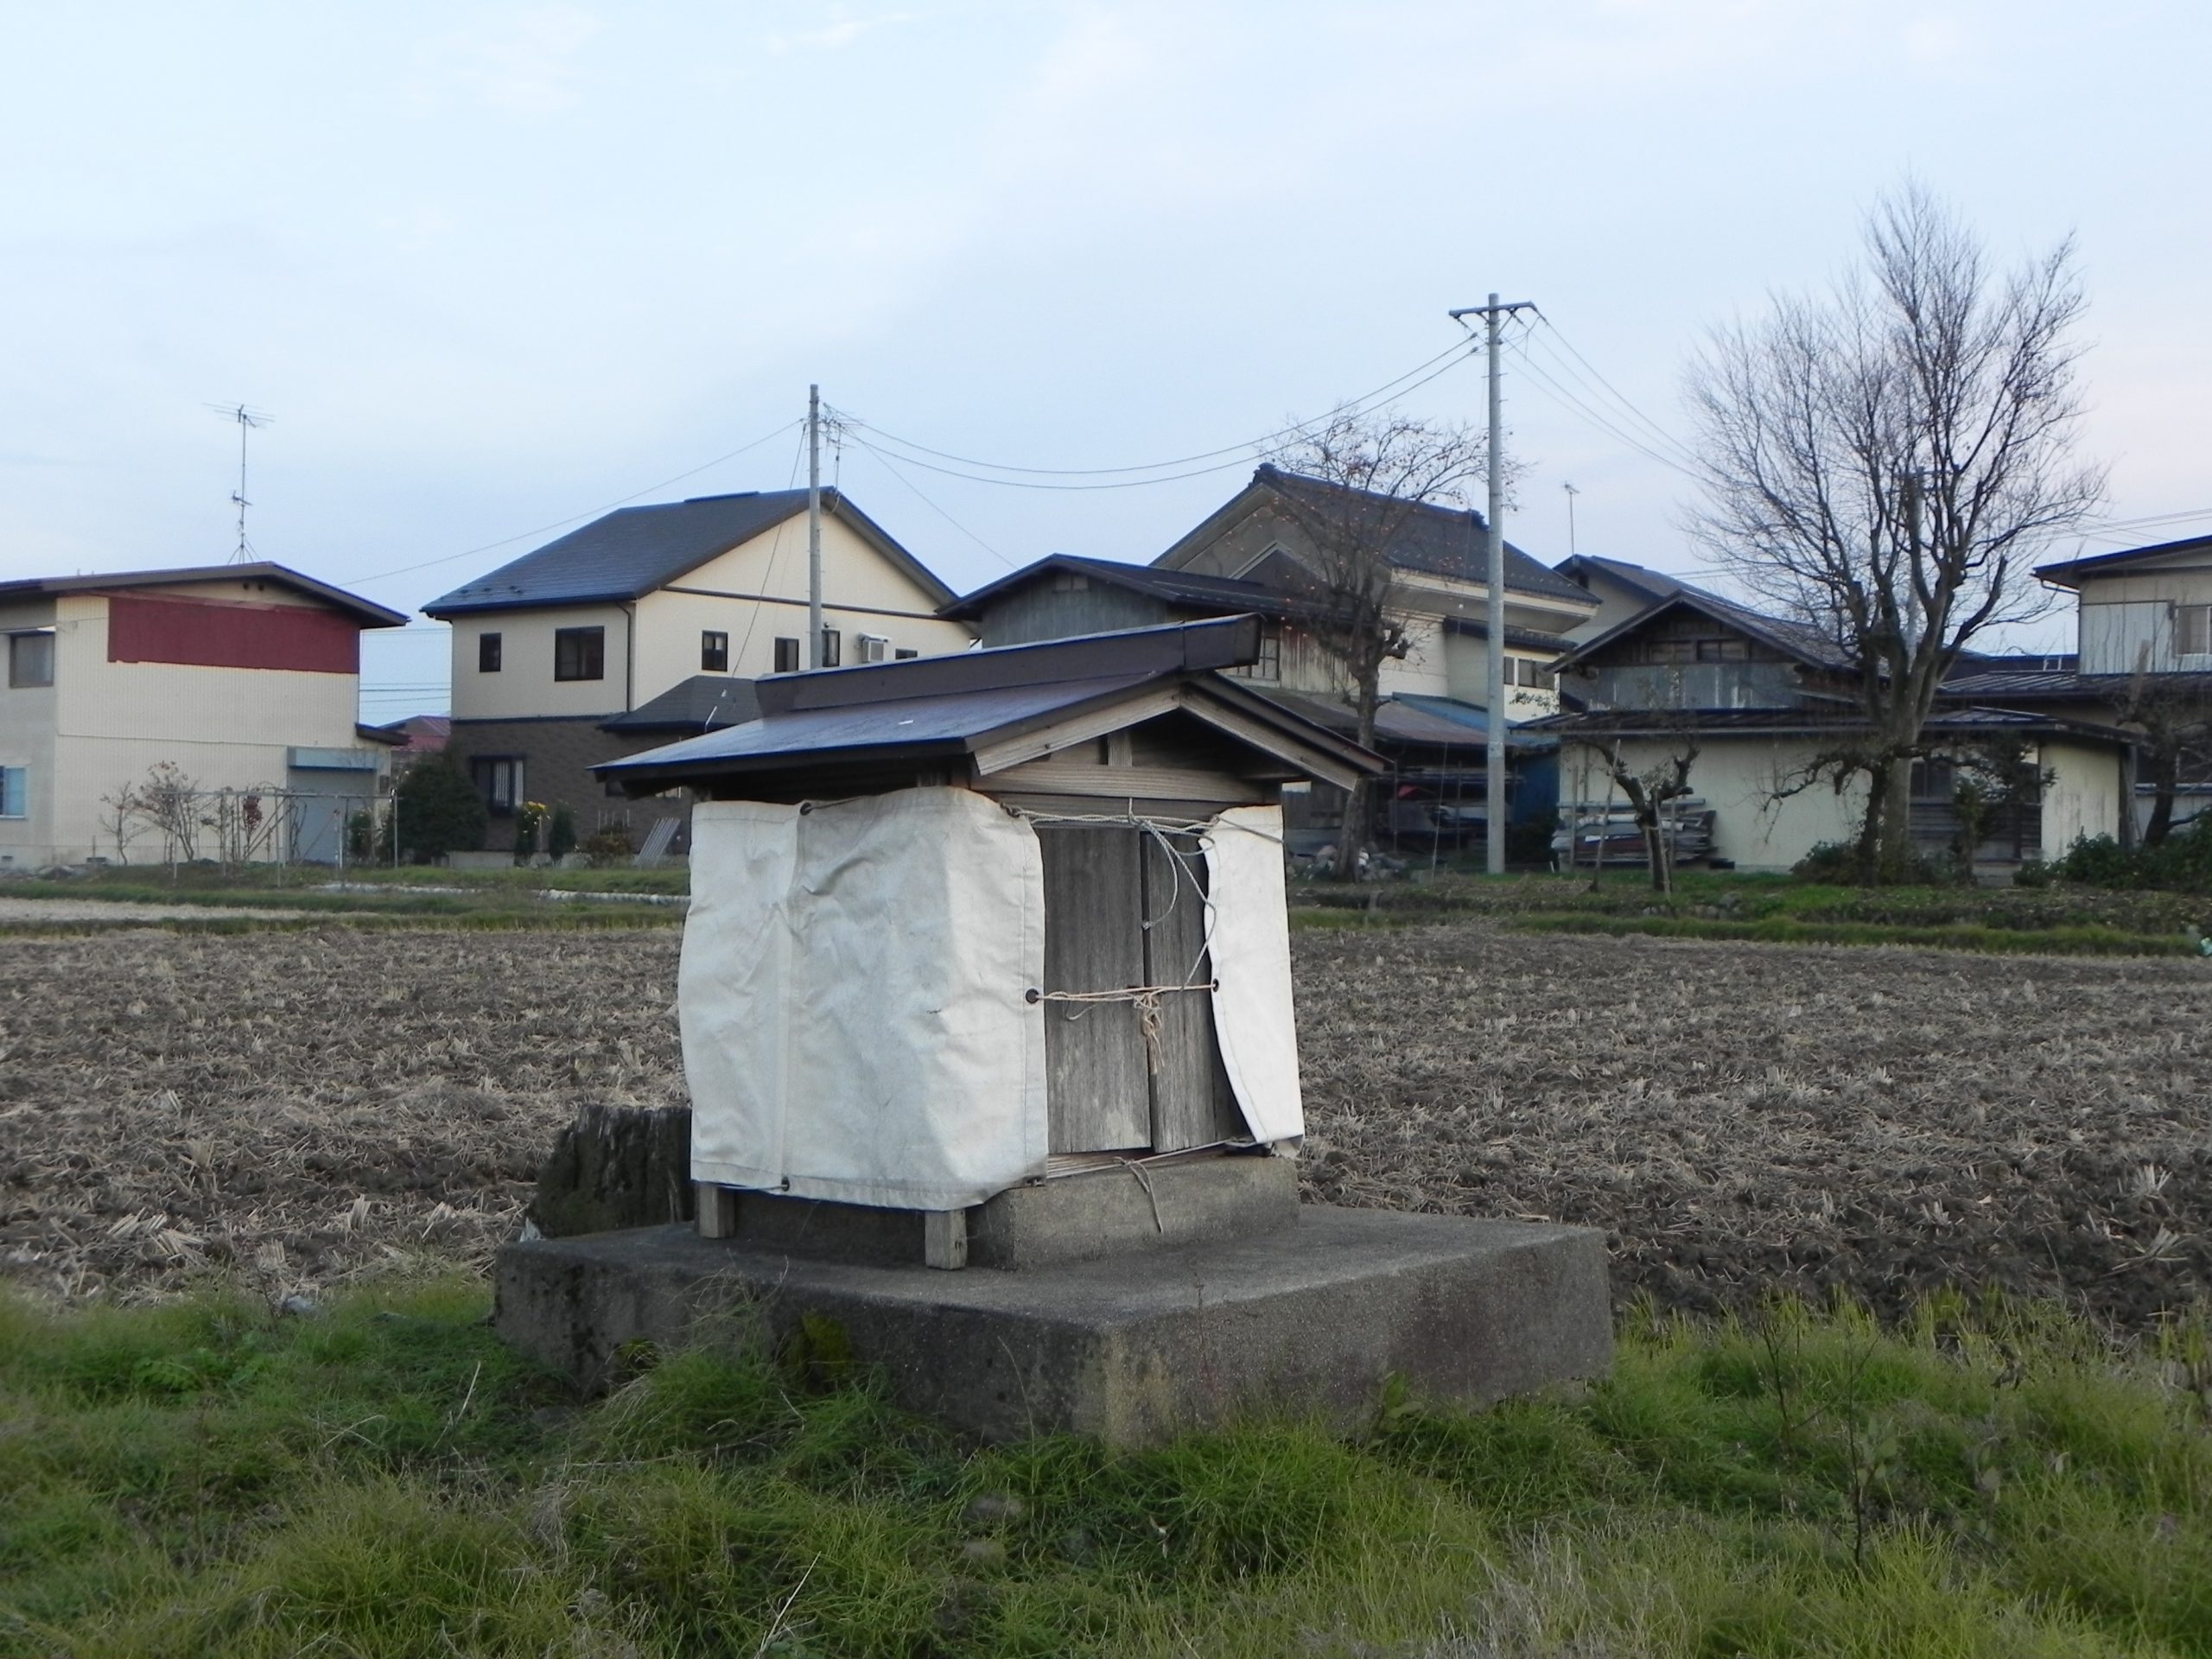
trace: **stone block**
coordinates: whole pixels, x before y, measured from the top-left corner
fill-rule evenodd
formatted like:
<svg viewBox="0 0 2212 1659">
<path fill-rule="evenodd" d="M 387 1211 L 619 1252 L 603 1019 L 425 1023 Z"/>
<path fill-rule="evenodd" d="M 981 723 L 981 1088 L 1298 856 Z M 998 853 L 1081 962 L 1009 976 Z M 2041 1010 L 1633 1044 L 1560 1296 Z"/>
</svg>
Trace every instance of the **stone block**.
<svg viewBox="0 0 2212 1659">
<path fill-rule="evenodd" d="M 1417 1396 L 1484 1402 L 1605 1370 L 1611 1355 L 1610 1304 L 1602 1236 L 1585 1229 L 1306 1205 L 1287 1224 L 1260 1234 L 1010 1272 L 938 1272 L 920 1265 L 827 1261 L 666 1227 L 510 1244 L 498 1260 L 496 1326 L 508 1340 L 590 1389 L 605 1386 L 615 1352 L 635 1338 L 676 1344 L 747 1315 L 762 1340 L 782 1341 L 808 1313 L 842 1325 L 856 1357 L 880 1369 L 898 1402 L 988 1440 L 1066 1431 L 1136 1446 L 1260 1409 L 1312 1410 L 1349 1424 L 1372 1409 L 1386 1377 L 1400 1375 Z"/>
</svg>

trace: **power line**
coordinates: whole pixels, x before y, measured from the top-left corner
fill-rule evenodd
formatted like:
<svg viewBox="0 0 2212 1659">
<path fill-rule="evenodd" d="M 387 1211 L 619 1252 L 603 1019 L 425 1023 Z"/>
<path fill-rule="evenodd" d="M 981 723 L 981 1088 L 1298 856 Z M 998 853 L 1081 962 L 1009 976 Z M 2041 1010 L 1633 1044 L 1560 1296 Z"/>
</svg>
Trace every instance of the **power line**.
<svg viewBox="0 0 2212 1659">
<path fill-rule="evenodd" d="M 761 446 L 788 429 L 793 423 L 785 422 L 762 436 L 701 465 L 646 486 L 614 501 L 497 540 L 412 565 L 372 575 L 343 578 L 346 585 L 364 584 L 432 568 L 500 548 L 598 516 L 713 468 Z"/>
<path fill-rule="evenodd" d="M 1696 480 L 1700 475 L 1674 459 L 1654 449 L 1592 409 L 1549 376 L 1516 342 L 1511 349 L 1537 385 L 1537 388 L 1610 436 L 1658 464 Z"/>
<path fill-rule="evenodd" d="M 1588 381 L 1563 362 L 1560 369 L 1580 382 L 1596 397 L 1599 387 L 1611 397 L 1616 406 L 1666 449 L 1693 463 L 1698 460 L 1694 451 L 1661 423 L 1648 416 L 1592 365 L 1551 319 L 1539 310 L 1537 315 L 1553 339 L 1589 374 Z"/>
<path fill-rule="evenodd" d="M 775 563 L 784 532 L 792 520 L 788 515 L 779 521 L 772 533 L 760 585 L 762 594 L 772 593 Z M 732 664 L 741 664 L 745 659 L 751 638 L 765 605 L 757 600 L 753 605 L 735 655 L 731 658 Z M 806 450 L 806 422 L 801 421 L 799 442 L 794 454 L 787 490 L 795 488 L 798 469 Z"/>
<path fill-rule="evenodd" d="M 1236 454 L 1237 459 L 1162 475 L 1097 482 L 1046 482 L 1020 478 L 995 477 L 939 465 L 912 454 L 899 454 L 896 458 L 905 464 L 943 475 L 987 485 L 1035 491 L 1088 492 L 1140 488 L 1240 469 L 1250 458 L 1247 451 L 1264 448 L 1275 438 L 1306 430 L 1309 423 L 1280 429 L 1277 433 L 1230 449 L 1208 452 L 1216 454 Z M 1389 397 L 1362 407 L 1358 402 L 1343 407 L 1351 413 L 1371 413 L 1393 403 L 1447 372 L 1467 357 L 1464 346 L 1455 346 L 1440 366 L 1394 391 Z M 918 450 L 922 446 L 899 440 L 843 411 L 838 413 L 849 425 L 873 432 L 877 438 Z M 1081 476 L 1071 471 L 1064 476 Z M 963 465 L 995 465 L 977 462 Z M 1002 470 L 1039 470 L 1007 468 Z"/>
<path fill-rule="evenodd" d="M 893 479 L 958 531 L 1011 570 L 1020 568 L 1013 561 L 958 520 L 923 492 L 900 472 L 883 452 L 855 435 L 851 441 L 875 459 Z"/>
<path fill-rule="evenodd" d="M 1073 468 L 1042 467 L 989 461 L 938 449 L 900 436 L 841 410 L 842 419 L 873 433 L 880 441 L 941 461 L 988 471 L 1051 478 L 1104 478 L 1155 473 L 1228 456 L 1239 458 L 1225 466 L 1208 467 L 1178 477 L 1197 476 L 1242 464 L 1242 458 L 1306 430 L 1312 422 L 1294 423 L 1241 443 L 1139 466 Z M 1415 378 L 1450 359 L 1463 359 L 1466 353 L 1463 342 L 1452 346 L 1345 404 L 1346 409 L 1361 412 L 1378 399 L 1392 402 L 1427 382 Z M 1130 485 L 1060 485 L 1065 488 L 1127 487 Z M 1134 483 L 1175 481 L 1170 479 L 1135 479 Z M 926 464 L 910 456 L 900 456 L 915 466 Z"/>
</svg>

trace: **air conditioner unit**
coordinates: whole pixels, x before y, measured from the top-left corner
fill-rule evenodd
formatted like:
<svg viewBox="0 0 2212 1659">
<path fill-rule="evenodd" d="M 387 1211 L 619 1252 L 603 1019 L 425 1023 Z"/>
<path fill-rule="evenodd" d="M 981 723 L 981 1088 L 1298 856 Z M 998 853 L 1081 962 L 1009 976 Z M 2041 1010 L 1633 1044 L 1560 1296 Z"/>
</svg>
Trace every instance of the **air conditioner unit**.
<svg viewBox="0 0 2212 1659">
<path fill-rule="evenodd" d="M 858 661 L 862 664 L 874 664 L 890 661 L 892 657 L 891 641 L 886 637 L 863 633 L 858 636 Z"/>
</svg>

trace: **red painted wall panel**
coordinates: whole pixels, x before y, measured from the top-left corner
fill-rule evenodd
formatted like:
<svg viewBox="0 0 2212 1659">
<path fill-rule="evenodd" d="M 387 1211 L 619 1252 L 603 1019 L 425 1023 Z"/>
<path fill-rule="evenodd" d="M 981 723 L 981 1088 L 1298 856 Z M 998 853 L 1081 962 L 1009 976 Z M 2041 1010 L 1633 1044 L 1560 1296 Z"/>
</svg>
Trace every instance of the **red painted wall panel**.
<svg viewBox="0 0 2212 1659">
<path fill-rule="evenodd" d="M 346 616 L 325 610 L 117 593 L 109 598 L 108 660 L 347 674 L 359 672 L 359 625 Z"/>
</svg>

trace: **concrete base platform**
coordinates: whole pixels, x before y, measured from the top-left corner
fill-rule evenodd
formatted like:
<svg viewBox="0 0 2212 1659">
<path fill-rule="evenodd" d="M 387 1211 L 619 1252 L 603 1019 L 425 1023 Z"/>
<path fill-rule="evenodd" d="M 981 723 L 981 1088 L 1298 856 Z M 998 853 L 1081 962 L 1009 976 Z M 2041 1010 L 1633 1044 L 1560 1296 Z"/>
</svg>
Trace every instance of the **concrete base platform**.
<svg viewBox="0 0 2212 1659">
<path fill-rule="evenodd" d="M 1069 1431 L 1121 1444 L 1145 1444 L 1261 1406 L 1313 1409 L 1347 1422 L 1372 1409 L 1383 1379 L 1400 1373 L 1418 1395 L 1484 1402 L 1605 1370 L 1611 1353 L 1610 1301 L 1601 1235 L 1564 1227 L 1306 1205 L 1289 1225 L 1254 1237 L 1010 1273 L 822 1261 L 666 1227 L 512 1243 L 499 1256 L 495 1325 L 507 1340 L 593 1389 L 605 1386 L 613 1355 L 634 1338 L 678 1344 L 707 1320 L 752 1307 L 771 1340 L 785 1338 L 807 1313 L 838 1322 L 858 1360 L 881 1368 L 900 1404 L 990 1440 Z"/>
</svg>

